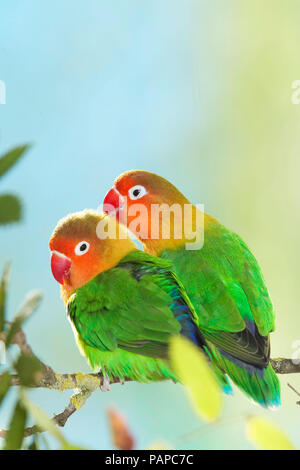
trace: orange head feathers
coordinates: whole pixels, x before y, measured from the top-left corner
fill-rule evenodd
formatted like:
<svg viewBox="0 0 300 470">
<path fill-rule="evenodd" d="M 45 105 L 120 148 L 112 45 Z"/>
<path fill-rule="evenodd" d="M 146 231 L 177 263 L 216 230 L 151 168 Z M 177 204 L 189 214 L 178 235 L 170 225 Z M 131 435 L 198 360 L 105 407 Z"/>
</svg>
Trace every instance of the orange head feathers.
<svg viewBox="0 0 300 470">
<path fill-rule="evenodd" d="M 175 203 L 181 204 L 181 205 L 189 203 L 188 199 L 172 184 L 162 177 L 153 173 L 141 170 L 132 170 L 124 173 L 117 177 L 114 183 L 114 187 L 108 192 L 105 198 L 104 203 L 115 205 L 121 202 L 116 197 L 127 198 L 128 209 L 137 202 L 141 202 L 147 206 L 157 203 L 158 204 L 165 203 L 171 205 Z M 115 190 L 115 194 L 110 192 Z M 108 197 L 109 193 L 112 196 Z"/>
<path fill-rule="evenodd" d="M 117 264 L 125 255 L 136 249 L 135 245 L 130 239 L 125 228 L 116 223 L 115 219 L 107 215 L 91 210 L 84 210 L 84 211 L 68 215 L 59 222 L 52 235 L 49 242 L 49 246 L 51 253 L 51 267 L 54 278 L 62 285 L 62 292 L 65 302 L 73 291 L 88 282 L 101 272 L 111 268 Z M 109 223 L 115 228 L 115 232 L 111 237 L 105 238 L 101 238 L 101 234 L 105 234 L 105 228 Z"/>
<path fill-rule="evenodd" d="M 132 170 L 122 174 L 115 180 L 113 188 L 106 195 L 103 204 L 103 209 L 106 213 L 115 215 L 119 221 L 125 224 L 143 243 L 146 250 L 154 254 L 159 254 L 163 249 L 170 248 L 175 248 L 185 243 L 186 239 L 185 235 L 189 236 L 193 231 L 196 209 L 189 201 L 175 186 L 165 179 L 153 173 L 140 170 Z M 184 211 L 186 206 L 190 206 L 191 212 L 190 222 L 186 223 Z M 175 231 L 180 227 L 182 236 L 175 237 Z M 163 231 L 171 233 L 169 238 L 163 236 Z M 169 217 L 163 217 L 164 210 Z M 159 213 L 157 217 L 154 216 Z"/>
</svg>

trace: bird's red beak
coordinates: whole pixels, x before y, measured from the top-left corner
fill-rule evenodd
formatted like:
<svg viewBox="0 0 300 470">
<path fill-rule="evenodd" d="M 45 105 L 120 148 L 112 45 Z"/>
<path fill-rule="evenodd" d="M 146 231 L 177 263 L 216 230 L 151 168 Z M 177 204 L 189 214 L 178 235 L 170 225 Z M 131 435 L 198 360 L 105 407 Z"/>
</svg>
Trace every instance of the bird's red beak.
<svg viewBox="0 0 300 470">
<path fill-rule="evenodd" d="M 63 285 L 64 281 L 65 280 L 69 280 L 70 278 L 71 260 L 61 253 L 60 253 L 56 251 L 52 251 L 51 260 L 51 267 L 52 273 L 56 281 Z"/>
<path fill-rule="evenodd" d="M 106 195 L 103 202 L 103 210 L 106 214 L 115 215 L 115 217 L 119 220 L 120 215 L 119 213 L 120 209 L 124 206 L 124 200 L 122 196 L 117 192 L 115 188 L 111 188 Z"/>
</svg>

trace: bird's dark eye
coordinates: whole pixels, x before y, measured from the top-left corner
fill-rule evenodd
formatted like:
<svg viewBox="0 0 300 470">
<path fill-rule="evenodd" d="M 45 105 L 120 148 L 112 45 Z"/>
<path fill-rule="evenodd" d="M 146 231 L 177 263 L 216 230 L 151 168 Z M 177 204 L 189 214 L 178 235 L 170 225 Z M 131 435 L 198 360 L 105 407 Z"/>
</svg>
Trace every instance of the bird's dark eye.
<svg viewBox="0 0 300 470">
<path fill-rule="evenodd" d="M 88 242 L 84 241 L 78 243 L 75 249 L 75 253 L 77 256 L 81 256 L 88 252 L 90 245 Z"/>
<path fill-rule="evenodd" d="M 135 185 L 129 189 L 128 194 L 130 199 L 133 200 L 142 198 L 146 193 L 147 195 L 147 191 L 145 187 L 141 185 Z"/>
</svg>

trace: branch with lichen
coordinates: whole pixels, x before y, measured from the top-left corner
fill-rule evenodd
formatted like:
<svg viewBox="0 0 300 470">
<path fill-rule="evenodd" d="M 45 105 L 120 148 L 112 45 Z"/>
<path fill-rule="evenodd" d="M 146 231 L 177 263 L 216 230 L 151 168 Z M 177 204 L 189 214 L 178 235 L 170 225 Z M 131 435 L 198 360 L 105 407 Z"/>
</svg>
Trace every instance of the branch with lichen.
<svg viewBox="0 0 300 470">
<path fill-rule="evenodd" d="M 43 363 L 33 352 L 31 347 L 27 342 L 24 332 L 20 329 L 15 335 L 11 343 L 17 345 L 22 354 L 35 358 L 40 364 L 40 369 L 36 376 L 36 380 L 29 386 L 32 388 L 45 388 L 55 390 L 62 392 L 66 390 L 75 390 L 75 392 L 71 397 L 67 406 L 61 413 L 57 414 L 53 417 L 53 421 L 60 427 L 64 427 L 69 418 L 86 403 L 88 399 L 96 389 L 104 387 L 105 378 L 102 373 L 94 374 L 95 373 L 85 374 L 80 372 L 68 374 L 56 373 L 51 367 Z M 37 426 L 33 426 L 25 429 L 24 438 L 43 431 Z M 12 374 L 10 386 L 18 386 L 22 385 L 20 378 L 17 374 Z M 0 335 L 0 341 L 6 342 L 7 333 L 2 332 Z M 5 438 L 8 431 L 0 429 L 0 438 Z M 120 383 L 120 379 L 117 377 L 110 380 L 110 384 Z M 0 384 L 2 377 L 0 374 Z"/>
<path fill-rule="evenodd" d="M 39 360 L 32 350 L 26 339 L 24 332 L 20 329 L 15 335 L 12 341 L 13 344 L 17 345 L 21 353 L 35 358 L 41 364 L 41 369 L 37 375 L 35 382 L 31 384 L 31 388 L 45 388 L 55 390 L 62 392 L 66 390 L 75 390 L 75 392 L 71 397 L 67 406 L 61 413 L 55 415 L 53 418 L 54 423 L 61 427 L 64 427 L 69 418 L 78 410 L 82 408 L 88 399 L 96 389 L 103 387 L 105 378 L 102 373 L 94 374 L 95 373 L 85 374 L 79 372 L 75 373 L 66 373 L 64 374 L 55 372 L 51 367 Z M 300 373 L 300 363 L 291 359 L 277 358 L 271 360 L 272 366 L 277 374 L 281 374 Z M 27 437 L 42 431 L 37 425 L 25 429 L 24 437 Z M 18 375 L 15 374 L 11 376 L 11 386 L 21 386 L 21 381 Z M 120 383 L 119 377 L 111 379 L 110 384 Z M 7 434 L 7 430 L 0 430 L 0 437 L 5 438 Z M 7 333 L 1 332 L 0 339 L 5 342 Z M 0 384 L 2 377 L 0 374 Z"/>
</svg>

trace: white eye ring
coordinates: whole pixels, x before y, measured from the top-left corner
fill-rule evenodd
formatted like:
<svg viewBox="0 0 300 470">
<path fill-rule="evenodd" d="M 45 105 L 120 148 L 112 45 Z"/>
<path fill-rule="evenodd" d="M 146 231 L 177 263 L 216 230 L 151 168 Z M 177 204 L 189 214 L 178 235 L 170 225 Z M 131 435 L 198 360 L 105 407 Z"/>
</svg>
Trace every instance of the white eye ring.
<svg viewBox="0 0 300 470">
<path fill-rule="evenodd" d="M 75 253 L 77 256 L 81 256 L 87 253 L 90 247 L 90 245 L 89 243 L 85 241 L 80 241 L 82 242 L 78 243 L 75 249 Z"/>
<path fill-rule="evenodd" d="M 136 185 L 132 187 L 131 187 L 128 192 L 129 198 L 132 200 L 136 200 L 141 198 L 148 193 L 145 187 L 141 185 Z"/>
</svg>

